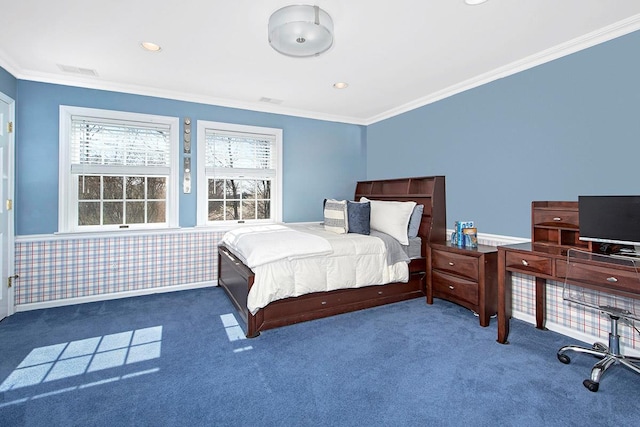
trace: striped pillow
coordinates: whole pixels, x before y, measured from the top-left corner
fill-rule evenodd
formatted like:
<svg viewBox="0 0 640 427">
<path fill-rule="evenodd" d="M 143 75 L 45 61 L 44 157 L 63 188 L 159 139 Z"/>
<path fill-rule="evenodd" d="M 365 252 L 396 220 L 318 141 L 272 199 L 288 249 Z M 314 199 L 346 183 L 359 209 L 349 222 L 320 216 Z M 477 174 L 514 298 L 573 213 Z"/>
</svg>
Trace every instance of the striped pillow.
<svg viewBox="0 0 640 427">
<path fill-rule="evenodd" d="M 348 232 L 347 209 L 347 203 L 345 199 L 340 201 L 332 199 L 326 199 L 324 207 L 324 229 L 339 234 L 343 234 Z"/>
</svg>

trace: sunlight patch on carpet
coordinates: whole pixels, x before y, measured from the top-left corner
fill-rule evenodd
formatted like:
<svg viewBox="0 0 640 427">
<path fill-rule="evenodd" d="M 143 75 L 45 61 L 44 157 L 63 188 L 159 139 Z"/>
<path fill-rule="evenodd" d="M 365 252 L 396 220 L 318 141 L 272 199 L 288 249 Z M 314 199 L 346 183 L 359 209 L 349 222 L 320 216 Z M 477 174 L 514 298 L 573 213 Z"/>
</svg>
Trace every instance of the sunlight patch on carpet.
<svg viewBox="0 0 640 427">
<path fill-rule="evenodd" d="M 42 347 L 34 348 L 0 385 L 0 392 L 2 392 L 76 376 L 83 374 L 160 358 L 162 335 L 162 326 L 151 327 L 84 339 Z"/>
</svg>

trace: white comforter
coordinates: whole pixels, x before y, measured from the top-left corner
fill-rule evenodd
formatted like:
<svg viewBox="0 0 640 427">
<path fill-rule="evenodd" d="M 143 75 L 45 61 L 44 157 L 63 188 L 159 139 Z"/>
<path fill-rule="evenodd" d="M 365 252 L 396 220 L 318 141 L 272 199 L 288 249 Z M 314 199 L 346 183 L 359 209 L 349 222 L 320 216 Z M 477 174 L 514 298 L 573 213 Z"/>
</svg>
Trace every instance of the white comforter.
<svg viewBox="0 0 640 427">
<path fill-rule="evenodd" d="M 285 259 L 303 258 L 310 256 L 326 255 L 332 252 L 332 247 L 326 239 L 318 236 L 300 231 L 281 225 L 267 225 L 241 228 L 225 233 L 222 240 L 228 247 L 232 248 L 243 257 L 243 261 L 248 267 L 253 268 L 272 262 Z"/>
<path fill-rule="evenodd" d="M 408 264 L 404 261 L 387 266 L 387 253 L 384 243 L 380 238 L 357 234 L 337 234 L 325 231 L 321 224 L 273 226 L 261 233 L 235 232 L 222 238 L 228 247 L 246 263 L 255 273 L 254 284 L 249 292 L 247 304 L 249 311 L 253 314 L 273 301 L 310 293 L 396 282 L 407 282 L 409 277 Z M 262 247 L 270 245 L 269 240 L 276 250 L 266 249 L 266 254 L 258 256 L 243 250 L 251 246 Z M 307 248 L 302 253 L 289 250 L 289 239 L 293 245 L 302 246 L 305 239 L 312 244 L 312 249 Z M 256 245 L 247 243 L 251 235 L 256 235 Z M 329 252 L 318 239 L 327 243 L 330 248 Z M 296 233 L 306 234 L 305 238 Z"/>
</svg>

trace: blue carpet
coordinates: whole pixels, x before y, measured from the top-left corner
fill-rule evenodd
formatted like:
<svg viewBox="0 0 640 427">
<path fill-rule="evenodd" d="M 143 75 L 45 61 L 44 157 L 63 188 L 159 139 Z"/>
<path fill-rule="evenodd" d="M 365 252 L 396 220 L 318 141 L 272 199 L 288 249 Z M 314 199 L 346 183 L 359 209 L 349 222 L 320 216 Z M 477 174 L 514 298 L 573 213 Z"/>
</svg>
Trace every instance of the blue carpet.
<svg viewBox="0 0 640 427">
<path fill-rule="evenodd" d="M 221 288 L 209 288 L 18 313 L 0 322 L 0 426 L 344 426 L 505 425 L 510 426 L 637 425 L 640 415 L 640 376 L 618 365 L 606 373 L 596 394 L 581 386 L 596 358 L 576 354 L 568 366 L 556 360 L 556 349 L 574 340 L 543 330 L 513 319 L 509 346 L 496 343 L 496 322 L 483 329 L 469 310 L 439 299 L 431 306 L 418 299 L 267 331 L 254 340 L 235 339 L 236 332 L 223 315 L 235 312 Z"/>
</svg>

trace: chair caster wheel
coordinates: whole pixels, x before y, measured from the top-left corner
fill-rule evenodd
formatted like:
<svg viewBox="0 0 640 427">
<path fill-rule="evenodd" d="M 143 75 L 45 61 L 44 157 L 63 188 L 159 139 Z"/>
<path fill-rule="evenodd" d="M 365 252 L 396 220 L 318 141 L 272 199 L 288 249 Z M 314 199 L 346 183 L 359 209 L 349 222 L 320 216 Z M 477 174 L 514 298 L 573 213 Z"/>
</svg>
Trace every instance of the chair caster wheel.
<svg viewBox="0 0 640 427">
<path fill-rule="evenodd" d="M 566 355 L 562 353 L 558 353 L 557 356 L 558 360 L 564 364 L 569 364 L 570 362 L 570 358 Z"/>
<path fill-rule="evenodd" d="M 597 383 L 589 379 L 587 379 L 583 381 L 583 385 L 590 391 L 593 392 L 597 392 L 599 388 L 599 383 Z"/>
</svg>

